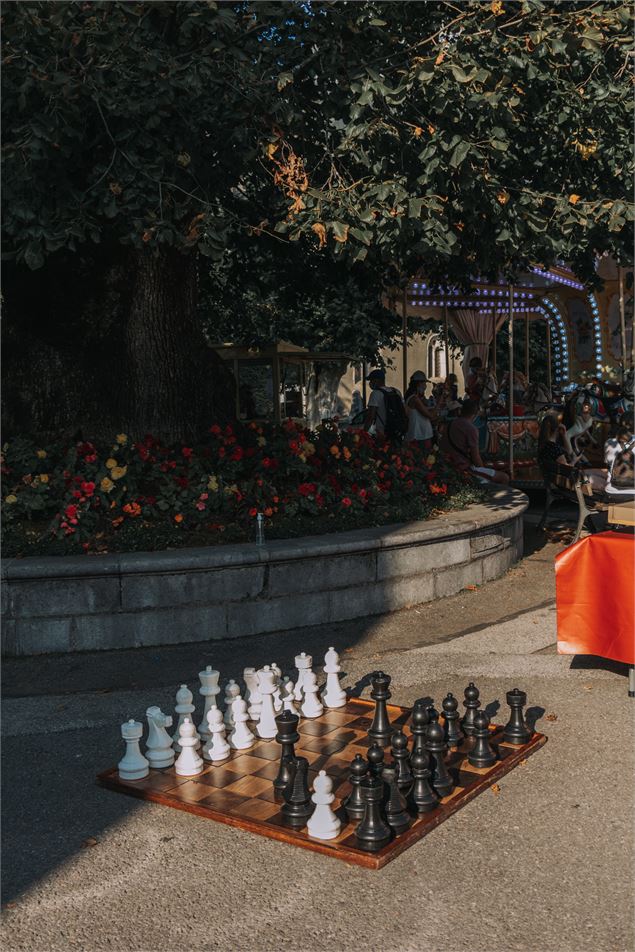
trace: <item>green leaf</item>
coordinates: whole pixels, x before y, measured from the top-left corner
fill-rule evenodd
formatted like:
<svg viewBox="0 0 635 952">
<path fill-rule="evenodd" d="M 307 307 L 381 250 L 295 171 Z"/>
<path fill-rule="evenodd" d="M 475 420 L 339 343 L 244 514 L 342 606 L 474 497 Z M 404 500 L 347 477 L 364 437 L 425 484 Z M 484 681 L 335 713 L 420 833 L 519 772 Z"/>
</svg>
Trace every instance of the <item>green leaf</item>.
<svg viewBox="0 0 635 952">
<path fill-rule="evenodd" d="M 465 141 L 461 141 L 454 150 L 450 158 L 449 163 L 451 167 L 456 168 L 461 165 L 471 148 L 470 143 Z"/>
<path fill-rule="evenodd" d="M 44 259 L 39 242 L 31 242 L 27 247 L 24 254 L 24 260 L 30 270 L 38 270 L 44 263 Z"/>
<path fill-rule="evenodd" d="M 408 203 L 408 218 L 420 219 L 422 207 L 424 203 L 424 199 L 418 198 L 411 198 Z"/>
</svg>

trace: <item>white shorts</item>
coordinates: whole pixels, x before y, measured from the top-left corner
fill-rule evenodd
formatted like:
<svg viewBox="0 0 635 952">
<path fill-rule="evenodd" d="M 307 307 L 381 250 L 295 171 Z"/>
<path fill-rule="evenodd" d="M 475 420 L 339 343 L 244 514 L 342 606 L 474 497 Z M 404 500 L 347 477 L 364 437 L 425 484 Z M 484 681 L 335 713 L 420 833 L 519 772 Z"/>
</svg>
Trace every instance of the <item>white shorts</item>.
<svg viewBox="0 0 635 952">
<path fill-rule="evenodd" d="M 496 472 L 493 468 L 471 466 L 470 469 L 472 473 L 492 479 L 494 478 Z"/>
</svg>

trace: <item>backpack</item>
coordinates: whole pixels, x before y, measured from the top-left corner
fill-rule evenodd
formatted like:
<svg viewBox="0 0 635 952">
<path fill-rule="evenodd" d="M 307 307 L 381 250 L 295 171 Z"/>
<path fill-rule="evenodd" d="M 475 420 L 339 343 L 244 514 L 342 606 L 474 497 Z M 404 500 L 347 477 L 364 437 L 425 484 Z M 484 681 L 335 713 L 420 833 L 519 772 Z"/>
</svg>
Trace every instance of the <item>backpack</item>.
<svg viewBox="0 0 635 952">
<path fill-rule="evenodd" d="M 635 491 L 634 450 L 634 442 L 632 441 L 617 453 L 613 461 L 610 474 L 610 480 L 611 484 L 614 488 L 629 492 Z"/>
<path fill-rule="evenodd" d="M 399 392 L 393 388 L 382 388 L 382 392 L 384 396 L 385 410 L 386 417 L 384 427 L 385 434 L 390 440 L 397 441 L 402 441 L 408 429 L 408 420 L 403 401 Z"/>
</svg>

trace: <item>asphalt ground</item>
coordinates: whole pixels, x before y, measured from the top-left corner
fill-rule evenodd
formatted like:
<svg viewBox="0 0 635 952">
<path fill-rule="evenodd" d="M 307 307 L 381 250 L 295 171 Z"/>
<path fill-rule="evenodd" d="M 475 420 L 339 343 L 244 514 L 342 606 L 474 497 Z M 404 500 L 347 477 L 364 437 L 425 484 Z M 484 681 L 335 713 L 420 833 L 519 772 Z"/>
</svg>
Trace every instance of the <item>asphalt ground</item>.
<svg viewBox="0 0 635 952">
<path fill-rule="evenodd" d="M 553 559 L 562 542 L 546 540 L 528 527 L 529 556 L 502 579 L 431 605 L 324 631 L 318 628 L 231 643 L 29 660 L 4 664 L 3 741 L 3 948 L 33 952 L 170 950 L 302 950 L 308 952 L 359 952 L 360 948 L 446 952 L 621 952 L 635 948 L 633 875 L 634 871 L 633 700 L 627 697 L 626 667 L 556 655 Z M 174 810 L 139 801 L 96 787 L 95 773 L 116 763 L 121 753 L 120 722 L 131 716 L 141 719 L 149 703 L 172 709 L 175 686 L 183 679 L 194 685 L 197 671 L 207 662 L 221 668 L 224 677 L 239 675 L 245 665 L 275 660 L 290 670 L 295 652 L 305 649 L 318 657 L 330 643 L 343 648 L 344 684 L 366 690 L 364 676 L 379 664 L 392 675 L 393 700 L 406 706 L 423 695 L 439 700 L 450 690 L 460 697 L 468 680 L 475 680 L 490 711 L 505 714 L 505 692 L 516 685 L 527 691 L 532 721 L 549 739 L 545 747 L 464 808 L 382 870 L 365 870 Z"/>
</svg>

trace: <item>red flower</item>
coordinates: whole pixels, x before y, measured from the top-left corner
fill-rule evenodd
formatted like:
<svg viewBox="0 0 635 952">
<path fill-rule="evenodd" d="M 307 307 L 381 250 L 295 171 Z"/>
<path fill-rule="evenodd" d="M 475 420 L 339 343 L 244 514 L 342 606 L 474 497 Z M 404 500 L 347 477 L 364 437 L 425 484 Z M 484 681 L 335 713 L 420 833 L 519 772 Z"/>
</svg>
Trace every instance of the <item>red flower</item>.
<svg viewBox="0 0 635 952">
<path fill-rule="evenodd" d="M 233 461 L 238 462 L 242 459 L 243 455 L 243 448 L 237 445 L 234 448 L 229 458 Z"/>
<path fill-rule="evenodd" d="M 317 488 L 316 484 L 312 483 L 303 483 L 298 486 L 298 490 L 299 494 L 305 497 L 315 494 Z"/>
<path fill-rule="evenodd" d="M 74 490 L 72 494 L 73 498 L 77 499 L 81 499 L 82 497 L 82 492 L 79 490 Z"/>
<path fill-rule="evenodd" d="M 218 450 L 218 453 L 219 457 L 224 458 L 226 454 L 225 448 L 221 445 Z"/>
<path fill-rule="evenodd" d="M 98 456 L 94 453 L 91 454 L 87 455 L 84 458 L 86 463 L 92 463 L 96 462 Z"/>
<path fill-rule="evenodd" d="M 193 452 L 192 448 L 187 447 L 183 446 L 181 450 L 182 455 L 187 459 L 191 458 L 193 454 Z"/>
<path fill-rule="evenodd" d="M 149 457 L 150 454 L 148 448 L 142 444 L 138 446 L 138 454 L 140 459 L 145 462 Z"/>
<path fill-rule="evenodd" d="M 87 496 L 91 496 L 94 492 L 95 488 L 95 483 L 91 481 L 81 482 L 81 489 L 83 493 Z"/>
<path fill-rule="evenodd" d="M 185 477 L 181 477 L 177 476 L 178 477 L 174 477 L 175 482 L 179 485 L 179 487 L 183 489 L 187 488 L 189 484 L 189 480 Z"/>
<path fill-rule="evenodd" d="M 218 436 L 221 432 L 221 428 L 218 424 L 214 424 L 209 428 L 209 432 L 216 436 Z"/>
<path fill-rule="evenodd" d="M 252 517 L 256 517 L 258 512 L 257 508 L 253 507 L 249 510 L 249 516 Z"/>
<path fill-rule="evenodd" d="M 315 497 L 315 501 L 318 506 L 318 507 L 322 507 L 324 504 L 324 499 L 323 495 L 319 494 L 318 493 Z M 276 501 L 275 497 L 274 496 L 274 501 Z"/>
<path fill-rule="evenodd" d="M 347 508 L 351 506 L 352 504 L 352 500 L 348 497 L 343 497 L 341 501 L 342 506 L 343 506 Z"/>
</svg>

